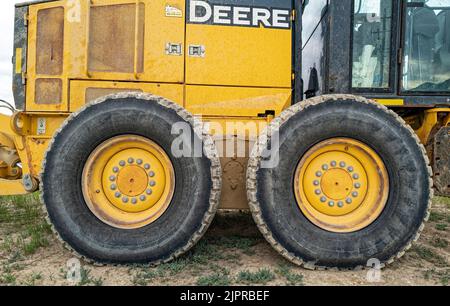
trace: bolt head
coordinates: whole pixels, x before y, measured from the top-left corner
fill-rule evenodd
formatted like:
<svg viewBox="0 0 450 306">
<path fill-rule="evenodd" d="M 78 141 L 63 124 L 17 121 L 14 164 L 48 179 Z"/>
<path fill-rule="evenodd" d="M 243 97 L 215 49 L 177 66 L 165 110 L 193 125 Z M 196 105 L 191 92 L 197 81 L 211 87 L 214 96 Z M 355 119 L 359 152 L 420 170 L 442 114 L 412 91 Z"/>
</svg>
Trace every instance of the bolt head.
<svg viewBox="0 0 450 306">
<path fill-rule="evenodd" d="M 111 190 L 113 190 L 113 191 L 117 189 L 117 185 L 113 184 L 110 186 Z"/>
<path fill-rule="evenodd" d="M 322 176 L 322 172 L 321 171 L 317 171 L 316 174 L 317 177 L 321 177 Z"/>
<path fill-rule="evenodd" d="M 136 161 L 138 165 L 142 165 L 143 161 L 142 159 L 137 159 L 137 161 Z"/>
<path fill-rule="evenodd" d="M 146 196 L 145 195 L 141 195 L 140 197 L 140 201 L 144 202 L 146 200 Z"/>
<path fill-rule="evenodd" d="M 148 189 L 147 191 L 146 189 L 146 194 L 149 195 L 150 195 L 154 192 L 150 189 Z"/>
<path fill-rule="evenodd" d="M 116 180 L 116 177 L 113 175 L 109 177 L 110 181 L 113 182 Z"/>
<path fill-rule="evenodd" d="M 317 180 L 316 180 L 313 182 L 314 186 L 319 186 L 320 184 L 321 183 Z"/>
<path fill-rule="evenodd" d="M 123 197 L 122 200 L 123 203 L 128 203 L 129 202 L 129 198 L 127 197 Z"/>
<path fill-rule="evenodd" d="M 134 163 L 134 159 L 133 158 L 129 158 L 128 161 L 129 164 L 133 164 Z"/>
<path fill-rule="evenodd" d="M 321 190 L 317 189 L 316 191 L 315 189 L 315 194 L 318 195 L 322 194 L 321 193 Z"/>
<path fill-rule="evenodd" d="M 346 201 L 347 204 L 350 204 L 354 201 L 350 198 L 347 198 Z"/>
<path fill-rule="evenodd" d="M 150 181 L 149 185 L 152 187 L 154 187 L 156 184 L 156 182 L 154 181 Z"/>
<path fill-rule="evenodd" d="M 345 205 L 341 202 L 339 202 L 338 205 L 339 208 L 341 208 Z"/>
<path fill-rule="evenodd" d="M 325 197 L 321 197 L 320 201 L 323 203 L 325 203 L 327 200 L 327 198 Z"/>
<path fill-rule="evenodd" d="M 116 192 L 115 195 L 116 198 L 119 198 L 123 195 L 119 192 Z"/>
<path fill-rule="evenodd" d="M 144 167 L 146 170 L 150 169 L 150 165 L 149 164 L 145 164 Z"/>
<path fill-rule="evenodd" d="M 156 176 L 155 175 L 155 172 L 151 171 L 150 173 L 149 171 L 149 176 L 152 177 Z"/>
<path fill-rule="evenodd" d="M 359 175 L 355 173 L 353 176 L 353 177 L 355 180 L 359 179 Z"/>
<path fill-rule="evenodd" d="M 358 192 L 353 192 L 352 195 L 354 198 L 358 197 Z"/>
<path fill-rule="evenodd" d="M 346 164 L 345 162 L 340 162 L 340 164 L 339 164 L 341 168 L 343 168 L 347 165 Z"/>
<path fill-rule="evenodd" d="M 329 169 L 329 166 L 326 164 L 325 163 L 322 167 L 323 170 L 325 171 Z"/>
<path fill-rule="evenodd" d="M 132 198 L 131 203 L 133 204 L 137 204 L 137 199 L 136 198 Z"/>
<path fill-rule="evenodd" d="M 354 187 L 357 189 L 360 189 L 361 188 L 361 184 L 359 183 L 355 183 Z"/>
<path fill-rule="evenodd" d="M 337 162 L 335 161 L 333 161 L 330 163 L 332 167 L 336 167 L 337 166 Z"/>
<path fill-rule="evenodd" d="M 123 167 L 126 165 L 126 162 L 122 160 L 122 161 L 119 162 L 119 164 L 122 168 Z"/>
<path fill-rule="evenodd" d="M 118 167 L 114 167 L 113 170 L 114 173 L 118 173 L 119 172 L 119 168 Z"/>
<path fill-rule="evenodd" d="M 336 204 L 332 201 L 331 201 L 328 203 L 329 207 L 334 207 L 335 205 Z"/>
<path fill-rule="evenodd" d="M 355 171 L 354 170 L 354 169 L 351 165 L 349 168 L 348 166 L 348 171 L 351 172 Z"/>
</svg>

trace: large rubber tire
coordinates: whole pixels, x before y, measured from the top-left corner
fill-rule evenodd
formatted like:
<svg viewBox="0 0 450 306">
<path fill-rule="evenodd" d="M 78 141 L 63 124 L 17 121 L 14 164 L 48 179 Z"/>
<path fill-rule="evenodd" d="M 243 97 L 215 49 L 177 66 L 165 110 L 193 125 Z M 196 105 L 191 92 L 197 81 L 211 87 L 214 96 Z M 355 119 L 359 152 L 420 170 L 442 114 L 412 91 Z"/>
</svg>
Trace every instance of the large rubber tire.
<svg viewBox="0 0 450 306">
<path fill-rule="evenodd" d="M 68 118 L 63 126 L 56 134 L 45 157 L 41 184 L 42 198 L 48 213 L 49 220 L 60 237 L 72 250 L 89 261 L 104 264 L 148 263 L 155 264 L 166 262 L 179 256 L 194 246 L 207 230 L 218 208 L 221 186 L 221 169 L 216 149 L 210 136 L 201 132 L 201 126 L 196 119 L 181 107 L 162 98 L 146 94 L 122 93 L 99 99 Z M 83 197 L 81 183 L 84 164 L 94 149 L 104 141 L 116 136 L 129 134 L 141 136 L 152 140 L 164 149 L 172 162 L 176 178 L 175 191 L 170 205 L 161 217 L 147 226 L 137 229 L 119 229 L 102 222 L 90 211 Z M 186 121 L 190 125 L 193 138 L 203 142 L 204 154 L 200 157 L 187 157 L 175 158 L 171 152 L 172 142 L 177 135 L 171 135 L 172 124 Z M 200 128 L 194 130 L 194 125 Z"/>
<path fill-rule="evenodd" d="M 397 115 L 380 104 L 363 98 L 346 95 L 332 95 L 314 98 L 298 104 L 288 109 L 268 127 L 266 134 L 261 137 L 254 149 L 249 162 L 248 175 L 248 198 L 254 218 L 264 236 L 274 248 L 290 261 L 308 268 L 334 268 L 351 269 L 367 266 L 369 259 L 377 259 L 382 267 L 400 257 L 410 248 L 413 241 L 417 240 L 427 218 L 432 196 L 431 170 L 425 150 L 411 128 Z M 322 141 L 337 137 L 345 137 L 354 139 L 369 145 L 382 159 L 387 169 L 389 177 L 389 197 L 381 214 L 373 223 L 361 230 L 349 233 L 338 233 L 325 230 L 315 225 L 304 216 L 297 203 L 293 185 L 296 168 L 303 155 L 312 147 Z M 261 167 L 263 153 L 268 149 L 270 138 L 279 131 L 279 164 L 271 169 Z"/>
</svg>

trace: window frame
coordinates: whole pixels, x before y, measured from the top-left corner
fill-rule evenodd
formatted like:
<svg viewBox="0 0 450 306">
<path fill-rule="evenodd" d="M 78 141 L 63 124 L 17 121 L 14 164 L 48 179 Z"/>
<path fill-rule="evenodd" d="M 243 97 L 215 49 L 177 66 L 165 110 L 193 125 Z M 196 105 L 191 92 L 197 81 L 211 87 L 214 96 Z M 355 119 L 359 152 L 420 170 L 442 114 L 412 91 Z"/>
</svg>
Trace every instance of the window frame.
<svg viewBox="0 0 450 306">
<path fill-rule="evenodd" d="M 407 20 L 406 16 L 408 7 L 408 0 L 402 0 L 401 12 L 402 21 L 401 22 L 401 28 L 400 32 L 401 34 L 399 45 L 400 44 L 399 60 L 398 85 L 398 94 L 406 96 L 445 96 L 450 94 L 450 90 L 448 91 L 430 91 L 422 90 L 424 91 L 412 90 L 405 90 L 403 84 L 403 71 L 404 71 L 406 48 L 405 49 L 406 37 L 406 24 Z"/>
<path fill-rule="evenodd" d="M 391 39 L 389 68 L 389 72 L 388 74 L 389 78 L 388 82 L 388 86 L 383 88 L 365 87 L 353 87 L 353 70 L 354 48 L 354 32 L 355 20 L 354 16 L 355 8 L 355 2 L 358 0 L 351 0 L 351 32 L 349 56 L 350 60 L 349 61 L 350 69 L 349 67 L 350 75 L 350 88 L 351 92 L 359 94 L 363 93 L 374 94 L 394 94 L 396 91 L 396 79 L 398 79 L 398 68 L 397 51 L 398 41 L 399 15 L 399 3 L 403 1 L 390 0 L 392 5 L 391 36 Z"/>
</svg>

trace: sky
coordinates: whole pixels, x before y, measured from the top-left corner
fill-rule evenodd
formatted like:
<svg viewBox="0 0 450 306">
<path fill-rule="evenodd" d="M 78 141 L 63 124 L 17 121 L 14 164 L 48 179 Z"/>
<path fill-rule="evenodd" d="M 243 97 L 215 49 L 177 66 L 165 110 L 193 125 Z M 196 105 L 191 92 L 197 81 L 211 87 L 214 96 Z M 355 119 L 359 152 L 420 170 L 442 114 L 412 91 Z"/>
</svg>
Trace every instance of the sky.
<svg viewBox="0 0 450 306">
<path fill-rule="evenodd" d="M 12 74 L 13 68 L 12 63 L 14 28 L 14 4 L 16 3 L 25 2 L 22 0 L 0 0 L 0 98 L 9 102 L 13 102 L 12 87 Z"/>
</svg>

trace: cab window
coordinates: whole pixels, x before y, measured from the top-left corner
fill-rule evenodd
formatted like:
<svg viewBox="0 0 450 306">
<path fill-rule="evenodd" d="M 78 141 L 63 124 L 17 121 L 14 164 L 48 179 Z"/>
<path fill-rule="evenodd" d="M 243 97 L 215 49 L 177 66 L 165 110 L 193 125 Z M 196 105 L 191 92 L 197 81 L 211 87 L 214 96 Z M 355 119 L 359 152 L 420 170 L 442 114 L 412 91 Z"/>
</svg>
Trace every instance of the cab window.
<svg viewBox="0 0 450 306">
<path fill-rule="evenodd" d="M 352 72 L 352 87 L 356 89 L 374 89 L 384 90 L 390 88 L 391 50 L 392 24 L 393 0 L 354 0 L 353 25 L 353 49 Z"/>
<path fill-rule="evenodd" d="M 404 54 L 402 84 L 403 91 L 435 93 L 450 91 L 450 0 L 408 0 L 406 7 L 404 42 Z"/>
</svg>

